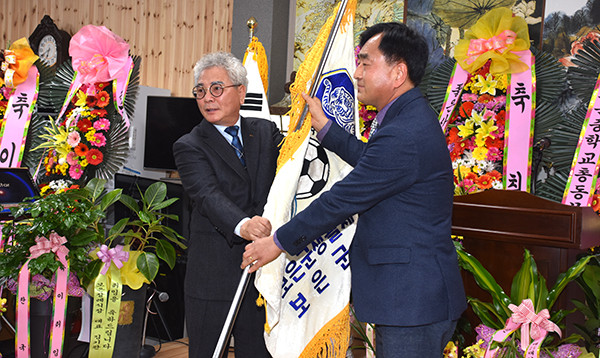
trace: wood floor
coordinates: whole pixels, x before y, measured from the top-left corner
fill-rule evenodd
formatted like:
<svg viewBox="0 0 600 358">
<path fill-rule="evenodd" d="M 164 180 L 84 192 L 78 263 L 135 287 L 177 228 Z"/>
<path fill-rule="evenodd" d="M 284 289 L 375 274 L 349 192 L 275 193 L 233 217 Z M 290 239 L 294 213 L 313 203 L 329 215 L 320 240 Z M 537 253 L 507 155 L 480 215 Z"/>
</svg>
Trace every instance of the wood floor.
<svg viewBox="0 0 600 358">
<path fill-rule="evenodd" d="M 161 344 L 162 346 L 155 356 L 155 358 L 188 358 L 188 338 L 182 338 L 182 339 L 175 341 Z M 230 351 L 227 358 L 234 358 L 234 352 Z M 155 349 L 158 350 L 160 346 L 155 346 Z"/>
<path fill-rule="evenodd" d="M 162 344 L 162 346 L 155 356 L 155 358 L 188 358 L 188 338 L 182 338 L 182 339 L 175 341 Z M 353 358 L 364 358 L 366 355 L 364 349 L 358 349 L 353 351 Z M 227 358 L 234 358 L 234 354 L 232 350 L 228 354 Z M 160 346 L 155 346 L 155 349 L 158 350 Z"/>
</svg>

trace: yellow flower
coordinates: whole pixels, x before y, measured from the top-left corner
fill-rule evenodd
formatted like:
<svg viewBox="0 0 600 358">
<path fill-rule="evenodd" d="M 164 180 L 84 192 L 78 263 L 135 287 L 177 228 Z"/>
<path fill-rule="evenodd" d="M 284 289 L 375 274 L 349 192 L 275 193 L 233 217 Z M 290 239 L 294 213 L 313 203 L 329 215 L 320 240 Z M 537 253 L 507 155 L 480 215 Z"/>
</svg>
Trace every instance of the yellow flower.
<svg viewBox="0 0 600 358">
<path fill-rule="evenodd" d="M 502 75 L 496 77 L 498 84 L 496 87 L 498 90 L 505 90 L 507 89 L 508 81 L 508 77 L 506 74 L 502 74 Z"/>
<path fill-rule="evenodd" d="M 477 81 L 474 85 L 474 87 L 479 88 L 479 94 L 488 93 L 494 97 L 496 94 L 496 87 L 498 82 L 496 81 L 492 75 L 488 73 L 485 78 L 481 75 L 477 75 Z"/>
<path fill-rule="evenodd" d="M 46 186 L 45 186 L 40 190 L 40 194 L 41 196 L 45 196 L 47 191 L 51 190 L 50 186 L 48 185 Z"/>
<path fill-rule="evenodd" d="M 455 176 L 458 177 L 463 178 L 472 171 L 469 168 L 465 166 L 459 166 L 459 168 L 455 169 L 454 172 Z M 458 172 L 460 169 L 460 175 Z"/>
<path fill-rule="evenodd" d="M 85 137 L 88 141 L 92 142 L 94 138 L 94 136 L 96 132 L 96 130 L 92 128 L 91 127 L 85 135 Z"/>
<path fill-rule="evenodd" d="M 66 175 L 67 171 L 69 167 L 69 164 L 65 162 L 64 163 L 59 165 L 56 168 L 63 174 L 61 175 Z"/>
<path fill-rule="evenodd" d="M 483 147 L 477 147 L 472 153 L 474 159 L 479 160 L 484 160 L 487 158 L 487 154 L 488 150 L 487 148 L 482 146 Z"/>
<path fill-rule="evenodd" d="M 495 135 L 491 134 L 499 128 L 495 125 L 493 120 L 489 120 L 486 122 L 481 121 L 480 126 L 476 131 L 476 133 L 481 134 L 482 138 L 486 138 L 490 135 L 493 139 Z"/>
<path fill-rule="evenodd" d="M 88 159 L 83 158 L 85 159 L 81 159 L 79 162 L 79 164 L 80 164 L 82 168 L 84 168 L 89 164 L 87 160 Z"/>
<path fill-rule="evenodd" d="M 444 353 L 444 358 L 458 358 L 458 348 L 455 344 L 454 342 L 450 341 L 446 346 L 443 353 Z"/>
<path fill-rule="evenodd" d="M 0 313 L 6 312 L 6 308 L 5 306 L 7 302 L 7 299 L 5 298 L 0 298 Z"/>
<path fill-rule="evenodd" d="M 485 137 L 483 137 L 481 133 L 477 133 L 475 137 L 475 142 L 476 146 L 481 147 L 485 146 Z"/>
<path fill-rule="evenodd" d="M 76 95 L 77 95 L 77 100 L 75 104 L 76 106 L 81 107 L 86 105 L 87 103 L 87 96 L 84 91 L 79 90 Z"/>
<path fill-rule="evenodd" d="M 485 350 L 481 346 L 484 342 L 484 341 L 480 339 L 477 343 L 464 349 L 463 352 L 467 354 L 468 355 L 464 358 L 483 358 L 485 354 Z"/>
<path fill-rule="evenodd" d="M 473 134 L 474 132 L 474 121 L 472 120 L 466 120 L 464 125 L 460 125 L 456 127 L 459 129 L 458 136 L 459 136 L 463 138 L 467 138 Z"/>
<path fill-rule="evenodd" d="M 59 143 L 56 143 L 55 150 L 57 152 L 59 159 L 65 159 L 72 148 L 67 142 L 63 142 Z"/>
</svg>

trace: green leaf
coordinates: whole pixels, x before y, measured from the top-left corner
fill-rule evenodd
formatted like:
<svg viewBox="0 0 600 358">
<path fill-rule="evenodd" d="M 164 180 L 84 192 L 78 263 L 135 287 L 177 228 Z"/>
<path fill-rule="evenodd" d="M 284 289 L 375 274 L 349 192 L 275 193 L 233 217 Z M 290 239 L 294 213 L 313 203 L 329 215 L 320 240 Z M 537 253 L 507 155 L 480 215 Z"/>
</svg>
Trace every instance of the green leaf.
<svg viewBox="0 0 600 358">
<path fill-rule="evenodd" d="M 136 263 L 139 270 L 149 281 L 153 281 L 157 274 L 159 269 L 159 261 L 155 254 L 146 252 L 143 252 L 138 258 Z"/>
<path fill-rule="evenodd" d="M 550 310 L 560 294 L 564 289 L 568 283 L 574 280 L 581 275 L 592 256 L 585 256 L 579 260 L 564 273 L 561 273 L 557 279 L 556 283 L 549 292 L 547 299 L 547 308 Z"/>
<path fill-rule="evenodd" d="M 163 202 L 166 196 L 167 192 L 167 188 L 165 183 L 157 181 L 148 187 L 145 192 L 142 199 L 145 205 L 148 209 L 153 210 L 155 205 Z"/>
<path fill-rule="evenodd" d="M 560 343 L 563 344 L 574 344 L 584 339 L 583 338 L 581 335 L 577 334 L 572 334 L 566 338 L 562 339 Z"/>
<path fill-rule="evenodd" d="M 113 225 L 113 226 L 109 231 L 109 237 L 112 237 L 118 235 L 122 233 L 129 221 L 129 218 L 123 218 Z"/>
<path fill-rule="evenodd" d="M 139 217 L 142 222 L 147 223 L 151 223 L 155 220 L 155 216 L 151 213 L 144 211 L 139 211 L 138 214 Z"/>
<path fill-rule="evenodd" d="M 181 248 L 186 250 L 187 246 L 183 243 L 181 241 L 181 240 L 185 241 L 185 238 L 182 236 L 180 234 L 170 227 L 166 226 L 162 226 L 159 228 L 159 232 L 163 234 L 167 239 L 176 244 Z"/>
<path fill-rule="evenodd" d="M 156 204 L 156 205 L 152 207 L 153 212 L 154 211 L 157 211 L 167 207 L 171 205 L 178 200 L 180 199 L 178 198 L 172 198 L 167 200 L 166 200 Z"/>
<path fill-rule="evenodd" d="M 89 191 L 94 202 L 99 198 L 104 190 L 106 182 L 106 180 L 97 178 L 92 178 L 87 184 L 85 188 L 85 189 Z"/>
<path fill-rule="evenodd" d="M 116 189 L 109 192 L 105 195 L 102 198 L 100 205 L 100 210 L 104 211 L 113 204 L 117 201 L 118 201 L 121 196 L 122 193 L 122 189 Z"/>
<path fill-rule="evenodd" d="M 498 329 L 503 328 L 504 322 L 502 318 L 497 313 L 496 309 L 491 304 L 483 302 L 478 299 L 469 297 L 469 302 L 475 314 L 478 316 L 482 323 L 491 328 Z"/>
<path fill-rule="evenodd" d="M 97 259 L 98 260 L 94 260 L 89 264 L 87 265 L 83 273 L 82 287 L 87 287 L 89 283 L 93 282 L 99 274 L 101 269 L 104 264 L 101 260 Z"/>
<path fill-rule="evenodd" d="M 138 203 L 135 199 L 128 195 L 124 194 L 122 194 L 119 200 L 122 203 L 128 208 L 134 212 L 135 213 L 139 212 L 140 211 Z"/>
<path fill-rule="evenodd" d="M 472 274 L 477 284 L 483 289 L 492 295 L 492 298 L 501 304 L 507 318 L 511 313 L 507 306 L 513 302 L 511 300 L 497 283 L 493 277 L 476 258 L 463 250 L 461 246 L 456 246 L 456 250 L 458 257 L 460 266 Z"/>
<path fill-rule="evenodd" d="M 99 242 L 103 242 L 103 236 L 94 231 L 84 230 L 73 236 L 68 240 L 70 245 L 79 246 L 84 246 L 94 241 Z"/>
<path fill-rule="evenodd" d="M 176 259 L 176 253 L 173 247 L 168 241 L 164 240 L 158 240 L 156 243 L 156 253 L 158 257 L 166 262 L 172 270 L 174 268 Z"/>
<path fill-rule="evenodd" d="M 518 305 L 525 299 L 528 298 L 533 300 L 535 306 L 535 297 L 532 297 L 531 293 L 534 280 L 534 275 L 532 267 L 535 266 L 535 262 L 533 260 L 529 251 L 526 248 L 524 254 L 524 259 L 522 265 L 520 269 L 514 277 L 512 282 L 511 291 L 511 298 L 514 303 Z"/>
</svg>

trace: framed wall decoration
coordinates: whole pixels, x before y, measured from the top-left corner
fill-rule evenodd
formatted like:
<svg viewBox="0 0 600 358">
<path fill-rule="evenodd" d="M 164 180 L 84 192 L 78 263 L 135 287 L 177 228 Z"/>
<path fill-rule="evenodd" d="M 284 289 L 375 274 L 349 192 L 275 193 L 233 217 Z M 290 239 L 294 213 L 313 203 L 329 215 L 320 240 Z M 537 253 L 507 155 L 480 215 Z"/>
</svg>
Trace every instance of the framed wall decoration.
<svg viewBox="0 0 600 358">
<path fill-rule="evenodd" d="M 333 0 L 296 0 L 295 35 L 294 58 L 293 69 L 297 70 L 299 66 L 304 60 L 304 55 L 310 48 L 314 42 L 321 27 L 332 13 L 335 6 L 339 1 Z M 405 1 L 385 0 L 358 0 L 354 28 L 355 44 L 358 44 L 358 38 L 361 32 L 367 27 L 380 22 L 387 22 L 392 21 L 403 22 L 405 11 Z"/>
</svg>

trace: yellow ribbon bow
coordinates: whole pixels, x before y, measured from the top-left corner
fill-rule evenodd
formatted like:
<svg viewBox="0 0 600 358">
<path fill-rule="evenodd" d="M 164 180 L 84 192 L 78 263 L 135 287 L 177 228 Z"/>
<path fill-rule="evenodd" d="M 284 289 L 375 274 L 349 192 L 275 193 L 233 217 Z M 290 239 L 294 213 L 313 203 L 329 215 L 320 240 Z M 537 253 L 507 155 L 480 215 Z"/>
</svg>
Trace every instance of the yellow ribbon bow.
<svg viewBox="0 0 600 358">
<path fill-rule="evenodd" d="M 489 60 L 491 60 L 490 73 L 497 75 L 523 72 L 529 68 L 526 64 L 521 61 L 515 52 L 528 50 L 530 46 L 529 35 L 527 24 L 523 18 L 513 15 L 511 10 L 507 8 L 496 8 L 483 15 L 470 29 L 466 31 L 464 39 L 460 40 L 455 49 L 455 58 L 461 67 L 471 74 L 481 67 Z"/>
<path fill-rule="evenodd" d="M 33 64 L 39 57 L 34 53 L 25 37 L 23 37 L 12 44 L 9 49 L 4 51 L 4 60 L 0 66 L 4 75 L 0 77 L 0 86 L 5 85 L 10 88 L 16 87 L 27 79 L 28 71 Z"/>
</svg>

